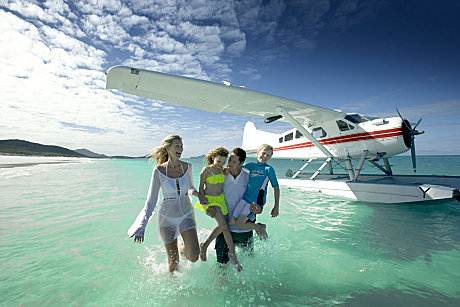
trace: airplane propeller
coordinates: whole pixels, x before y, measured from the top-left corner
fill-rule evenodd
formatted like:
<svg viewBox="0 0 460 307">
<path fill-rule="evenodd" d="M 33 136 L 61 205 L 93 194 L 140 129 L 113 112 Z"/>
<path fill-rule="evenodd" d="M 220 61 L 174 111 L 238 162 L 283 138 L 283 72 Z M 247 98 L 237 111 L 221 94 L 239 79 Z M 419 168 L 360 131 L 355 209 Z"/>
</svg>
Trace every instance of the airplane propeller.
<svg viewBox="0 0 460 307">
<path fill-rule="evenodd" d="M 416 130 L 417 126 L 421 123 L 422 119 L 420 118 L 417 122 L 413 128 L 411 126 L 408 120 L 403 118 L 398 109 L 395 109 L 402 120 L 403 124 L 403 136 L 404 142 L 407 147 L 411 149 L 412 164 L 413 166 L 414 174 L 416 171 L 416 163 L 415 142 L 415 136 L 418 135 L 425 133 L 421 130 Z"/>
</svg>

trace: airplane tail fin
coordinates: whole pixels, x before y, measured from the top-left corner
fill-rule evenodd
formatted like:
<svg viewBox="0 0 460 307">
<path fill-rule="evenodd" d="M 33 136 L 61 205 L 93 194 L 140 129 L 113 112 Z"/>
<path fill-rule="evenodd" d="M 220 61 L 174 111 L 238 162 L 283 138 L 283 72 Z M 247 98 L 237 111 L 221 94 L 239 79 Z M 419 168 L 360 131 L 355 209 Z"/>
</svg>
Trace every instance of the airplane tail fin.
<svg viewBox="0 0 460 307">
<path fill-rule="evenodd" d="M 245 126 L 243 134 L 242 148 L 246 150 L 257 150 L 260 145 L 265 144 L 269 144 L 273 146 L 275 141 L 277 140 L 277 134 L 259 130 L 258 131 L 253 122 L 248 121 Z"/>
</svg>

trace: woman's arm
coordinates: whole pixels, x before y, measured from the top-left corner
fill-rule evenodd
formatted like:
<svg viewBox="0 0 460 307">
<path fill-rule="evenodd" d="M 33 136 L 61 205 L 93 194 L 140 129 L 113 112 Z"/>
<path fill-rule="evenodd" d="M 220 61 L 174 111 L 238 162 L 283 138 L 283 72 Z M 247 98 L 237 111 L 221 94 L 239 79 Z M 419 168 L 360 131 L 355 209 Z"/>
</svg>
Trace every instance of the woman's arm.
<svg viewBox="0 0 460 307">
<path fill-rule="evenodd" d="M 151 180 L 146 201 L 143 209 L 141 210 L 132 226 L 128 229 L 128 235 L 131 237 L 135 236 L 134 242 L 140 243 L 143 241 L 144 233 L 146 227 L 150 218 L 153 213 L 157 203 L 160 186 L 159 170 L 155 167 L 153 171 Z"/>
<path fill-rule="evenodd" d="M 205 195 L 205 191 L 204 186 L 206 181 L 207 175 L 206 171 L 205 173 L 206 168 L 203 168 L 203 169 L 200 174 L 200 178 L 199 191 L 200 194 Z"/>
<path fill-rule="evenodd" d="M 201 178 L 203 175 L 203 171 L 201 172 L 200 177 L 200 188 L 199 186 L 200 192 L 197 191 L 194 185 L 193 180 L 191 165 L 190 163 L 189 165 L 190 169 L 189 174 L 189 180 L 190 184 L 189 193 L 194 196 L 198 198 L 201 204 L 208 204 L 208 200 L 204 197 L 204 189 L 203 189 L 202 184 L 204 187 L 204 181 L 203 184 L 201 182 Z M 203 193 L 201 193 L 201 192 L 202 188 L 203 190 Z M 205 176 L 205 178 L 204 180 L 207 178 Z"/>
</svg>

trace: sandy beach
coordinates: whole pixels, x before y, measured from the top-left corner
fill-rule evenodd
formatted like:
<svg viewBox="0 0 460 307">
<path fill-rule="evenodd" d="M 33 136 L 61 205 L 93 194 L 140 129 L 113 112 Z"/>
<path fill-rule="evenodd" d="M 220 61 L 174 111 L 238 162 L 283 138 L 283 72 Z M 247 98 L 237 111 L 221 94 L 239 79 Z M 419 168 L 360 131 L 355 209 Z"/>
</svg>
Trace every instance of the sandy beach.
<svg viewBox="0 0 460 307">
<path fill-rule="evenodd" d="M 41 164 L 54 164 L 67 163 L 84 162 L 94 160 L 90 158 L 66 157 L 55 157 L 33 156 L 20 156 L 4 155 L 0 155 L 0 168 L 6 168 L 23 167 L 36 165 Z"/>
</svg>

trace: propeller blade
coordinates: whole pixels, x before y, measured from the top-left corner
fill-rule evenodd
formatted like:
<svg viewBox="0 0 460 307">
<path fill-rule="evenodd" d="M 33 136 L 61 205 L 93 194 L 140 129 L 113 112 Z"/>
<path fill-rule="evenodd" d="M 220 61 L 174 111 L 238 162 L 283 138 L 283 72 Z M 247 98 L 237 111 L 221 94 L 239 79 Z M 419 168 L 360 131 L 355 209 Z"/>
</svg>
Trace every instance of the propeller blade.
<svg viewBox="0 0 460 307">
<path fill-rule="evenodd" d="M 415 135 L 423 134 L 425 132 L 416 130 L 417 126 L 421 123 L 422 120 L 421 117 L 412 129 L 411 126 L 409 122 L 403 118 L 398 109 L 396 107 L 396 110 L 399 116 L 404 124 L 408 129 L 410 132 L 410 145 L 412 162 L 414 173 L 416 172 L 416 163 L 415 142 Z M 406 138 L 405 143 L 406 141 L 407 142 L 407 133 Z M 406 143 L 406 147 L 407 145 L 407 143 Z"/>
<path fill-rule="evenodd" d="M 413 134 L 411 137 L 411 153 L 413 168 L 415 174 L 416 171 L 416 162 L 415 145 L 415 138 Z"/>
<path fill-rule="evenodd" d="M 404 119 L 397 108 L 396 109 L 396 110 L 399 116 L 402 120 L 402 121 L 406 126 L 409 130 L 413 130 L 412 129 L 409 123 L 407 122 L 409 121 L 404 120 Z"/>
<path fill-rule="evenodd" d="M 404 120 L 398 109 L 396 107 L 396 110 L 401 119 Z"/>
<path fill-rule="evenodd" d="M 415 131 L 416 127 L 421 123 L 422 119 L 421 117 L 413 128 L 412 130 Z"/>
</svg>

